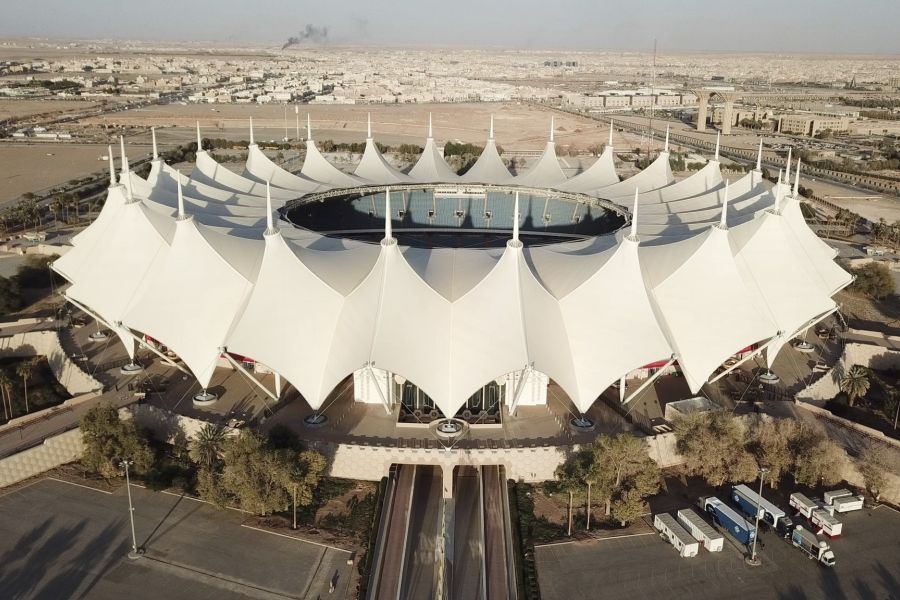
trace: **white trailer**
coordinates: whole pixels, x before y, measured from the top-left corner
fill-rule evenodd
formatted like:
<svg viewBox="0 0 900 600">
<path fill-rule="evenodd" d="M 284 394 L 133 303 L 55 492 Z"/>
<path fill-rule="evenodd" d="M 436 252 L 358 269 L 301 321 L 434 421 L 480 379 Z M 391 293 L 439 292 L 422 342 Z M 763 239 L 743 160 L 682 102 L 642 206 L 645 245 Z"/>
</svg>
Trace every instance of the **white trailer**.
<svg viewBox="0 0 900 600">
<path fill-rule="evenodd" d="M 710 552 L 715 552 L 722 551 L 724 543 L 724 537 L 720 534 L 708 523 L 691 509 L 682 509 L 677 512 L 677 521 L 698 541 Z"/>
<path fill-rule="evenodd" d="M 864 506 L 864 500 L 863 496 L 843 496 L 834 499 L 832 506 L 835 513 L 843 513 L 858 510 L 862 510 Z"/>
<path fill-rule="evenodd" d="M 789 505 L 797 510 L 797 513 L 809 519 L 814 511 L 820 507 L 817 504 L 801 493 L 792 493 L 789 498 Z"/>
<path fill-rule="evenodd" d="M 699 544 L 669 513 L 661 513 L 654 516 L 654 526 L 666 540 L 670 542 L 679 552 L 681 557 L 691 557 L 696 556 L 699 552 Z"/>
<path fill-rule="evenodd" d="M 854 495 L 850 490 L 844 489 L 839 489 L 841 490 L 828 491 L 823 494 L 823 499 L 826 505 L 832 505 L 835 499 Z"/>
<path fill-rule="evenodd" d="M 811 524 L 819 529 L 818 533 L 823 533 L 832 538 L 841 536 L 842 530 L 842 523 L 833 516 L 824 510 L 816 508 L 809 519 Z"/>
</svg>

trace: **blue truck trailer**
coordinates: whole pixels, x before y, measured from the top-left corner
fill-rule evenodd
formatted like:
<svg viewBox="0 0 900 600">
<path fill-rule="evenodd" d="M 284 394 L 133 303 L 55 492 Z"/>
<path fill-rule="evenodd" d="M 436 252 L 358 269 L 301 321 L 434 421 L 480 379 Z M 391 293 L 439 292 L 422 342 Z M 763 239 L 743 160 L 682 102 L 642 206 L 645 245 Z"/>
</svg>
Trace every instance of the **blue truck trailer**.
<svg viewBox="0 0 900 600">
<path fill-rule="evenodd" d="M 712 516 L 713 520 L 724 529 L 741 544 L 748 545 L 752 542 L 756 534 L 755 526 L 719 499 L 715 497 L 700 498 L 701 507 Z"/>
<path fill-rule="evenodd" d="M 739 484 L 732 487 L 731 498 L 744 514 L 751 519 L 755 519 L 759 506 L 759 516 L 761 520 L 767 523 L 780 534 L 785 537 L 790 536 L 794 524 L 786 512 L 764 498 L 744 484 Z"/>
</svg>

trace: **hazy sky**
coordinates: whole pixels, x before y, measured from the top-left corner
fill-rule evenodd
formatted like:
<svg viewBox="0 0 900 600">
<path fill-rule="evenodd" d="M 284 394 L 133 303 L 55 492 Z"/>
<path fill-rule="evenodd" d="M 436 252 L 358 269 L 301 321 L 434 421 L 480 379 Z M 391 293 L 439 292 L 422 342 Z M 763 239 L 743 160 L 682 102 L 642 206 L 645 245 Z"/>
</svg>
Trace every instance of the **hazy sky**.
<svg viewBox="0 0 900 600">
<path fill-rule="evenodd" d="M 0 0 L 0 36 L 37 36 L 93 38 L 125 38 L 280 43 L 310 25 L 328 28 L 327 44 L 478 46 L 541 49 L 607 49 L 648 50 L 656 37 L 661 51 L 748 51 L 900 54 L 900 0 L 755 0 L 619 0 L 615 2 L 576 0 L 205 0 Z"/>
</svg>

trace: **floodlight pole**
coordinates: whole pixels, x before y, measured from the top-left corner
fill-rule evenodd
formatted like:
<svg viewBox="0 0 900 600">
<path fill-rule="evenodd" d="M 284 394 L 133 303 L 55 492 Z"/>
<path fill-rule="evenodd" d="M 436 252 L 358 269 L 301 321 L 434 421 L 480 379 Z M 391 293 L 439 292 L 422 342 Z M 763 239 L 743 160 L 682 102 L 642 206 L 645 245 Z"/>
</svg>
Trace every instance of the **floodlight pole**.
<svg viewBox="0 0 900 600">
<path fill-rule="evenodd" d="M 134 511 L 130 487 L 130 480 L 129 467 L 133 464 L 133 460 L 127 459 L 123 459 L 119 464 L 124 467 L 126 478 L 126 487 L 129 506 L 129 513 L 132 538 L 132 548 L 128 555 L 129 558 L 134 559 L 140 558 L 143 553 L 143 550 L 138 548 L 136 538 L 134 519 Z"/>
<path fill-rule="evenodd" d="M 756 546 L 759 535 L 759 516 L 761 508 L 762 492 L 763 483 L 765 475 L 770 469 L 763 467 L 759 469 L 760 477 L 759 493 L 758 494 L 756 512 L 754 537 L 751 552 L 750 561 L 754 563 L 757 561 L 756 550 Z"/>
</svg>

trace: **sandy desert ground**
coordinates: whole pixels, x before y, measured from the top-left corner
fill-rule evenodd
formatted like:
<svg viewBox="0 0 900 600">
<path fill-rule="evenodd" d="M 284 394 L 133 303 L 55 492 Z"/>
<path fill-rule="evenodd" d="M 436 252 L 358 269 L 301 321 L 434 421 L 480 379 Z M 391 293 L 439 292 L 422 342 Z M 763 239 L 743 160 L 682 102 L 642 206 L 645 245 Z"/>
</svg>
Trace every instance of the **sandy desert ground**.
<svg viewBox="0 0 900 600">
<path fill-rule="evenodd" d="M 108 169 L 108 163 L 97 159 L 106 152 L 106 146 L 86 144 L 49 143 L 10 143 L 0 145 L 0 205 L 15 199 L 25 192 L 39 192 L 77 178 Z"/>
<path fill-rule="evenodd" d="M 73 113 L 98 106 L 102 103 L 97 101 L 77 100 L 16 100 L 2 99 L 0 103 L 0 121 L 12 118 L 20 118 L 43 113 Z"/>
<path fill-rule="evenodd" d="M 306 114 L 311 114 L 314 138 L 342 142 L 365 141 L 367 114 L 371 114 L 374 138 L 385 144 L 415 143 L 422 145 L 427 132 L 428 114 L 432 114 L 435 139 L 440 143 L 450 140 L 482 144 L 487 136 L 492 113 L 495 120 L 495 134 L 498 144 L 510 150 L 535 150 L 543 147 L 549 133 L 551 115 L 555 114 L 557 146 L 563 150 L 573 143 L 583 150 L 593 143 L 605 143 L 609 128 L 593 121 L 552 112 L 540 107 L 510 103 L 461 104 L 337 105 L 301 105 L 299 111 L 301 136 L 305 138 Z M 296 116 L 293 106 L 274 105 L 191 104 L 143 107 L 110 114 L 84 122 L 97 124 L 193 128 L 198 120 L 205 135 L 227 137 L 240 133 L 245 140 L 251 116 L 258 139 L 281 140 L 285 134 L 285 113 L 288 138 L 296 139 Z"/>
</svg>

